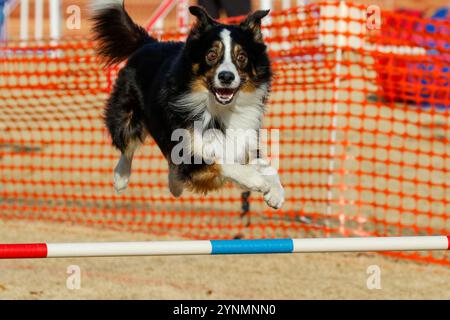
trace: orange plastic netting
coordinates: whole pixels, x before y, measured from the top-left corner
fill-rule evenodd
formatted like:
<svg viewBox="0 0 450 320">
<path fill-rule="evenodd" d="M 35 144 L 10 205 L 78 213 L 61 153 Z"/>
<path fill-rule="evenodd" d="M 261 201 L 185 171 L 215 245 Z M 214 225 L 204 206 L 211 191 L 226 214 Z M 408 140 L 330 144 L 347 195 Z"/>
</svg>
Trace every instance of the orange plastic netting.
<svg viewBox="0 0 450 320">
<path fill-rule="evenodd" d="M 337 236 L 425 235 L 450 233 L 450 22 L 421 19 L 398 13 L 382 12 L 381 30 L 368 30 L 365 7 L 346 3 L 320 3 L 273 13 L 265 30 L 275 72 L 275 79 L 265 122 L 265 128 L 279 129 L 281 178 L 287 192 L 287 200 L 282 210 L 274 211 L 266 207 L 260 195 L 251 195 L 249 212 L 242 206 L 241 191 L 231 186 L 206 196 L 187 194 L 178 199 L 172 198 L 167 189 L 167 165 L 150 139 L 135 157 L 130 186 L 123 195 L 115 195 L 112 184 L 112 172 L 119 155 L 112 147 L 101 119 L 103 105 L 117 70 L 102 70 L 93 52 L 94 44 L 84 39 L 68 39 L 55 43 L 29 43 L 11 42 L 0 48 L 0 218 L 70 222 L 153 233 L 200 238 Z M 442 252 L 394 253 L 399 257 L 450 265 L 448 254 Z M 181 39 L 184 35 L 165 32 L 163 39 Z"/>
</svg>

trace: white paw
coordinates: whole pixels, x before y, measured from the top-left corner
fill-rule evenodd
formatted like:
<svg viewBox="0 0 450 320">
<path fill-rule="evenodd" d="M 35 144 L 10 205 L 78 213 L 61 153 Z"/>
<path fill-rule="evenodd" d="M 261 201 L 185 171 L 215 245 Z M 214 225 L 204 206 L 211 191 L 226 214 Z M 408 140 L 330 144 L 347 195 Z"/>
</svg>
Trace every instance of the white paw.
<svg viewBox="0 0 450 320">
<path fill-rule="evenodd" d="M 254 178 L 254 183 L 252 186 L 251 190 L 254 191 L 264 193 L 262 194 L 269 192 L 270 190 L 270 184 L 263 178 L 259 176 L 258 176 Z"/>
<path fill-rule="evenodd" d="M 240 184 L 242 188 L 252 191 L 256 192 L 265 193 L 269 192 L 270 188 L 270 185 L 262 176 L 256 175 L 250 178 L 240 180 L 239 183 Z"/>
<path fill-rule="evenodd" d="M 271 186 L 270 190 L 268 193 L 264 194 L 264 198 L 267 204 L 271 207 L 275 209 L 277 209 L 281 208 L 281 207 L 284 202 L 285 196 L 285 192 L 281 184 L 278 174 L 273 174 L 269 175 L 265 175 L 263 176 L 266 180 Z M 273 168 L 269 167 L 270 168 L 274 170 Z"/>
<path fill-rule="evenodd" d="M 252 159 L 250 162 L 251 165 L 255 166 L 255 168 L 260 174 L 261 172 L 261 171 L 270 166 L 270 164 L 268 160 L 261 158 L 254 158 L 256 159 Z"/>
<path fill-rule="evenodd" d="M 125 190 L 126 189 L 129 182 L 129 176 L 123 175 L 125 176 L 121 176 L 119 173 L 115 173 L 114 176 L 114 185 L 115 191 L 119 194 Z"/>
<path fill-rule="evenodd" d="M 285 193 L 283 188 L 280 184 L 276 186 L 272 186 L 272 187 L 268 192 L 264 194 L 264 199 L 268 206 L 269 206 L 274 209 L 280 209 L 283 204 L 285 199 L 284 194 Z"/>
<path fill-rule="evenodd" d="M 269 176 L 278 175 L 278 173 L 276 169 L 271 166 L 269 161 L 266 159 L 258 158 L 251 161 L 251 164 L 254 165 L 257 171 L 264 176 Z"/>
</svg>

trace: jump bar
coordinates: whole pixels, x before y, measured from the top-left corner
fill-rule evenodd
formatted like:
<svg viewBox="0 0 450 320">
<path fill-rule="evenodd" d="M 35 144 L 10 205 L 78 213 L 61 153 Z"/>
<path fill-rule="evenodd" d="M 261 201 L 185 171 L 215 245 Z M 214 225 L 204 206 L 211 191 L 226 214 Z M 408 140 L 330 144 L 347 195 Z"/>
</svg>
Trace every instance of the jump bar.
<svg viewBox="0 0 450 320">
<path fill-rule="evenodd" d="M 411 237 L 365 237 L 331 238 L 276 239 L 226 240 L 162 241 L 140 242 L 107 242 L 85 243 L 45 243 L 23 244 L 0 244 L 0 259 L 39 258 L 96 257 L 129 256 L 155 256 L 178 255 L 200 255 L 241 254 L 255 254 L 325 252 L 357 252 L 380 251 L 401 251 L 450 250 L 450 236 L 413 236 Z"/>
</svg>

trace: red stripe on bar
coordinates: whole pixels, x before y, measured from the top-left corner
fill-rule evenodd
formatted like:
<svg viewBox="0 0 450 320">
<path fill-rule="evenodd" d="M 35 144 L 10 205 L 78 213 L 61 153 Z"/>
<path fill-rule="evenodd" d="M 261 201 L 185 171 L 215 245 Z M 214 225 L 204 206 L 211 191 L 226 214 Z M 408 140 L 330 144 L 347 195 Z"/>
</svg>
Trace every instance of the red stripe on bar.
<svg viewBox="0 0 450 320">
<path fill-rule="evenodd" d="M 448 245 L 447 250 L 450 250 L 450 235 L 447 235 L 447 237 Z"/>
<path fill-rule="evenodd" d="M 36 244 L 0 244 L 0 259 L 17 258 L 47 258 L 47 245 L 44 243 L 38 243 Z"/>
</svg>

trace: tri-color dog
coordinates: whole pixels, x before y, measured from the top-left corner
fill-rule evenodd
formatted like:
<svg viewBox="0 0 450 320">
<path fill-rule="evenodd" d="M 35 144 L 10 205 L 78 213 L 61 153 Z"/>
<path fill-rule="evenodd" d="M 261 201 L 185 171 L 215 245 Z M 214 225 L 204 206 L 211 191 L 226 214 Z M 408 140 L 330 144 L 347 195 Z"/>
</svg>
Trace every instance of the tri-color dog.
<svg viewBox="0 0 450 320">
<path fill-rule="evenodd" d="M 245 189 L 262 193 L 267 204 L 276 209 L 280 208 L 284 200 L 284 191 L 277 173 L 262 156 L 258 149 L 258 132 L 261 127 L 272 76 L 271 67 L 261 31 L 261 21 L 269 11 L 255 11 L 238 25 L 226 25 L 214 20 L 200 7 L 193 6 L 188 9 L 197 19 L 185 42 L 161 42 L 152 37 L 141 27 L 135 24 L 125 10 L 121 0 L 106 0 L 93 5 L 93 32 L 98 44 L 98 53 L 108 65 L 116 64 L 128 59 L 125 66 L 121 69 L 105 108 L 105 123 L 111 135 L 113 144 L 121 151 L 121 157 L 114 173 L 114 186 L 117 191 L 125 190 L 130 177 L 132 159 L 135 151 L 148 135 L 153 138 L 167 160 L 169 168 L 169 190 L 175 196 L 180 196 L 184 188 L 203 193 L 220 188 L 229 180 Z M 189 134 L 188 148 L 180 148 L 180 130 Z"/>
</svg>

